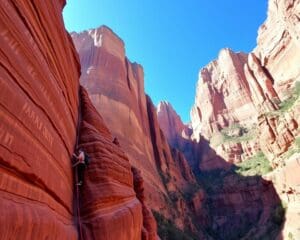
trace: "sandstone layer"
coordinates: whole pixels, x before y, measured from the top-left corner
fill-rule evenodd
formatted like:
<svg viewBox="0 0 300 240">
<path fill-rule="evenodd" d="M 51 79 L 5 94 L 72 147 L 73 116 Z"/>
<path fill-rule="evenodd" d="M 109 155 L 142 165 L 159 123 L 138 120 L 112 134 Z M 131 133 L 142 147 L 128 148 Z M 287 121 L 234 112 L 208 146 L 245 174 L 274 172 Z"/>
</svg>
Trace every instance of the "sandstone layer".
<svg viewBox="0 0 300 240">
<path fill-rule="evenodd" d="M 103 120 L 90 101 L 87 92 L 81 88 L 81 118 L 79 148 L 81 148 L 91 157 L 91 162 L 85 173 L 84 184 L 80 189 L 80 204 L 83 233 L 83 239 L 103 239 L 107 240 L 112 239 L 128 239 L 137 240 L 141 239 L 141 231 L 143 223 L 142 206 L 136 197 L 133 185 L 133 178 L 129 161 L 125 154 L 118 145 L 113 143 L 113 139 L 109 131 L 104 124 Z M 156 239 L 155 236 L 151 239 Z"/>
<path fill-rule="evenodd" d="M 108 28 L 104 26 L 99 28 L 90 30 L 80 33 L 72 33 L 73 40 L 80 57 L 82 71 L 81 82 L 87 90 L 92 101 L 96 108 L 103 117 L 104 121 L 111 130 L 113 135 L 117 140 L 128 156 L 131 164 L 136 168 L 140 170 L 144 180 L 143 184 L 145 189 L 144 194 L 146 198 L 144 201 L 151 209 L 162 214 L 167 218 L 172 219 L 179 228 L 193 231 L 197 231 L 191 219 L 192 213 L 188 202 L 184 198 L 184 193 L 190 191 L 191 185 L 195 185 L 196 181 L 186 160 L 182 154 L 172 150 L 169 145 L 163 133 L 159 127 L 155 108 L 151 100 L 144 92 L 144 82 L 143 69 L 139 64 L 130 62 L 125 55 L 125 50 L 123 41 Z M 179 206 L 174 208 L 169 203 L 173 202 Z"/>
<path fill-rule="evenodd" d="M 300 142 L 299 137 L 299 97 L 300 93 L 299 80 L 300 72 L 297 64 L 300 59 L 299 50 L 299 13 L 300 1 L 269 0 L 268 19 L 259 29 L 256 48 L 250 54 L 236 53 L 229 49 L 221 50 L 217 59 L 200 70 L 194 106 L 191 111 L 191 128 L 188 135 L 183 133 L 184 126 L 169 104 L 162 102 L 159 106 L 158 114 L 161 127 L 167 137 L 170 144 L 184 153 L 195 173 L 199 172 L 201 182 L 206 180 L 202 178 L 207 177 L 206 186 L 206 200 L 211 202 L 212 208 L 220 200 L 230 202 L 233 209 L 247 209 L 247 204 L 239 207 L 239 202 L 230 200 L 233 194 L 244 202 L 250 201 L 246 194 L 254 191 L 261 195 L 265 190 L 255 185 L 265 184 L 261 178 L 257 184 L 250 184 L 246 178 L 232 189 L 230 195 L 227 189 L 227 185 L 232 185 L 227 176 L 235 176 L 229 171 L 236 164 L 261 169 L 265 166 L 259 164 L 269 164 L 272 171 L 264 177 L 272 182 L 274 186 L 269 188 L 270 194 L 274 194 L 275 190 L 280 197 L 283 206 L 287 207 L 283 232 L 281 237 L 285 238 L 292 237 L 296 239 L 300 237 L 299 229 L 299 189 L 300 179 L 298 178 Z M 263 199 L 254 199 L 252 214 L 258 213 L 256 209 L 269 209 L 271 214 L 278 212 L 278 205 L 275 212 L 269 208 L 271 203 Z M 221 214 L 227 211 L 226 204 L 220 208 L 220 214 L 211 212 L 209 216 L 213 218 L 217 215 L 219 219 L 212 221 L 221 226 L 225 224 L 228 214 Z M 254 226 L 250 233 L 258 236 L 261 231 Z M 221 228 L 212 225 L 212 230 L 217 233 L 222 232 Z M 195 150 L 192 154 L 186 149 L 198 149 L 195 160 Z M 214 175 L 222 181 L 215 181 L 209 178 Z M 231 218 L 233 223 L 239 218 Z M 257 201 L 262 201 L 259 208 Z M 244 187 L 242 182 L 247 183 Z M 246 195 L 240 194 L 244 191 Z"/>
<path fill-rule="evenodd" d="M 79 60 L 70 36 L 65 31 L 61 12 L 66 1 L 1 1 L 0 6 L 0 42 L 1 46 L 0 55 L 0 119 L 0 207 L 1 211 L 0 222 L 1 239 L 80 239 L 82 234 L 84 239 L 157 239 L 155 221 L 150 213 L 146 211 L 147 205 L 136 197 L 143 193 L 142 189 L 135 188 L 130 164 L 128 158 L 111 135 L 100 116 L 92 105 L 86 92 L 81 88 L 79 93 L 79 81 L 80 71 Z M 84 184 L 80 188 L 80 195 L 76 193 L 71 159 L 78 142 L 91 158 L 91 163 L 85 174 Z M 81 214 L 76 213 L 78 208 Z"/>
<path fill-rule="evenodd" d="M 1 210 L 0 223 L 1 239 L 78 239 L 77 228 L 73 220 L 73 180 L 70 156 L 73 152 L 76 139 L 76 130 L 78 115 L 78 91 L 80 70 L 75 49 L 69 36 L 65 30 L 61 13 L 65 1 L 5 1 L 0 2 L 0 48 L 0 100 L 1 104 L 0 111 L 0 205 Z"/>
</svg>

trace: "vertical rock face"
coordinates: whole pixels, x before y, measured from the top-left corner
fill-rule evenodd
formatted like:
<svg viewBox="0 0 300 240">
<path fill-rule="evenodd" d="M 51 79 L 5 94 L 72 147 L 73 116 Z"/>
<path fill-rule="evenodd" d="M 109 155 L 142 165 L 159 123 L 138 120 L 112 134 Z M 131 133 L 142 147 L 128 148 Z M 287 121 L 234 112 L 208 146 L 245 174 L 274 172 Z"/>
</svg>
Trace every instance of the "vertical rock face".
<svg viewBox="0 0 300 240">
<path fill-rule="evenodd" d="M 76 139 L 76 130 L 78 111 L 79 64 L 77 59 L 77 55 L 71 40 L 65 30 L 61 13 L 65 1 L 5 1 L 0 1 L 0 92 L 0 167 L 0 225 L 1 239 L 77 239 L 77 230 L 73 220 L 73 181 L 70 157 L 73 152 Z"/>
<path fill-rule="evenodd" d="M 227 49 L 221 51 L 217 60 L 213 61 L 200 71 L 198 84 L 196 92 L 195 104 L 191 111 L 192 127 L 193 132 L 192 137 L 200 144 L 204 142 L 211 153 L 203 148 L 199 157 L 199 170 L 209 171 L 225 167 L 220 165 L 220 157 L 230 163 L 238 163 L 248 159 L 257 153 L 262 152 L 275 170 L 268 174 L 267 179 L 271 179 L 281 198 L 288 203 L 289 209 L 286 216 L 286 222 L 283 233 L 286 238 L 290 232 L 296 238 L 300 237 L 299 224 L 292 224 L 299 208 L 298 190 L 299 180 L 294 174 L 299 167 L 299 125 L 299 78 L 300 74 L 298 64 L 300 59 L 299 20 L 300 1 L 296 0 L 270 0 L 267 19 L 258 31 L 257 47 L 249 54 L 234 53 Z"/>
<path fill-rule="evenodd" d="M 145 200 L 144 192 L 143 179 L 139 170 L 133 167 L 131 169 L 133 174 L 134 180 L 134 189 L 136 193 L 137 198 L 139 199 L 142 204 L 143 218 L 143 219 L 142 240 L 153 240 L 157 239 L 157 227 L 156 222 L 152 213 L 150 209 L 146 206 L 144 202 Z"/>
<path fill-rule="evenodd" d="M 247 55 L 243 53 L 234 53 L 229 49 L 222 49 L 219 55 L 218 60 L 214 61 L 200 71 L 199 75 L 199 79 L 196 92 L 195 104 L 191 112 L 192 125 L 194 130 L 193 137 L 199 141 L 200 132 L 207 139 L 211 137 L 213 133 L 217 132 L 226 127 L 234 123 L 244 122 L 247 123 L 255 121 L 257 116 L 257 112 L 251 98 L 251 94 L 249 84 L 246 79 L 244 72 L 244 66 L 247 61 Z"/>
<path fill-rule="evenodd" d="M 195 141 L 191 139 L 193 130 L 190 124 L 183 124 L 180 118 L 176 112 L 173 108 L 171 104 L 165 101 L 163 101 L 158 104 L 157 111 L 157 117 L 159 125 L 163 132 L 168 142 L 173 148 L 178 149 L 183 153 L 192 169 L 198 169 L 200 149 L 199 144 Z"/>
<path fill-rule="evenodd" d="M 299 5 L 299 0 L 269 0 L 268 16 L 266 21 L 260 28 L 258 33 L 257 46 L 253 53 L 260 59 L 261 64 L 272 77 L 274 81 L 274 86 L 281 99 L 284 99 L 289 93 L 290 88 L 292 87 L 295 81 L 299 81 L 300 71 L 296 63 L 300 61 L 300 57 L 299 53 L 300 49 L 300 33 L 299 20 L 300 16 Z"/>
<path fill-rule="evenodd" d="M 65 1 L 1 1 L 0 6 L 0 92 L 0 138 L 0 225 L 1 239 L 78 239 L 79 233 L 76 224 L 78 217 L 73 208 L 79 208 L 81 213 L 81 223 L 84 239 L 142 239 L 143 225 L 147 231 L 148 239 L 156 239 L 155 222 L 152 216 L 136 197 L 142 195 L 142 189 L 134 189 L 133 176 L 128 159 L 111 135 L 100 116 L 92 105 L 87 94 L 82 88 L 79 95 L 79 75 L 80 71 L 79 60 L 71 39 L 65 30 L 61 14 Z M 75 198 L 71 159 L 77 140 L 80 145 L 91 157 L 91 163 L 85 174 L 84 184 L 80 189 L 80 195 Z M 82 120 L 78 129 L 78 118 Z M 80 103 L 82 111 L 77 111 Z"/>
<path fill-rule="evenodd" d="M 117 140 L 128 156 L 131 164 L 136 168 L 140 170 L 144 180 L 143 184 L 145 189 L 145 203 L 152 209 L 161 213 L 175 222 L 177 226 L 183 229 L 187 226 L 186 222 L 191 222 L 191 218 L 188 213 L 189 209 L 188 203 L 183 200 L 183 193 L 189 190 L 191 184 L 195 184 L 195 179 L 183 155 L 178 153 L 172 152 L 164 135 L 159 127 L 155 108 L 150 98 L 145 95 L 144 88 L 143 70 L 141 66 L 135 63 L 131 63 L 125 56 L 124 44 L 122 40 L 118 37 L 107 27 L 100 27 L 100 28 L 79 33 L 72 33 L 72 38 L 79 54 L 82 67 L 82 71 L 81 82 L 86 88 L 92 101 L 96 108 L 103 117 L 104 121 L 111 130 L 113 135 Z M 179 194 L 175 202 L 179 203 L 182 202 L 179 208 L 173 208 L 170 206 L 171 196 L 174 192 Z M 188 228 L 195 228 L 192 223 Z"/>
<path fill-rule="evenodd" d="M 79 54 L 82 68 L 81 82 L 88 92 L 92 101 L 97 109 L 103 117 L 105 122 L 112 131 L 112 134 L 117 137 L 120 144 L 124 148 L 132 163 L 139 169 L 147 169 L 147 180 L 145 179 L 145 185 L 155 186 L 163 190 L 163 186 L 156 182 L 160 178 L 155 170 L 156 168 L 155 162 L 149 160 L 154 158 L 150 138 L 149 124 L 148 122 L 146 97 L 144 93 L 143 79 L 143 71 L 140 65 L 136 64 L 131 64 L 125 57 L 124 43 L 107 27 L 101 27 L 101 28 L 84 32 L 79 34 L 75 33 L 71 34 Z"/>
<path fill-rule="evenodd" d="M 185 126 L 182 122 L 180 118 L 175 111 L 171 105 L 171 104 L 165 101 L 163 101 L 158 104 L 157 109 L 157 115 L 161 130 L 162 129 L 164 133 L 164 134 L 168 141 L 171 145 L 175 145 L 179 140 L 177 139 L 179 138 L 184 134 Z"/>
<path fill-rule="evenodd" d="M 79 146 L 90 156 L 92 160 L 85 173 L 84 184 L 80 189 L 81 205 L 81 214 L 83 229 L 83 239 L 128 239 L 137 240 L 141 239 L 141 232 L 143 221 L 142 207 L 136 196 L 133 185 L 133 178 L 129 161 L 120 147 L 113 143 L 113 139 L 111 135 L 97 111 L 90 102 L 87 92 L 81 89 L 81 110 L 82 118 L 80 130 L 80 137 Z M 157 229 L 150 226 L 149 231 Z"/>
<path fill-rule="evenodd" d="M 200 71 L 194 107 L 192 108 L 191 115 L 193 131 L 193 138 L 200 142 L 200 134 L 209 141 L 218 154 L 230 162 L 237 163 L 262 150 L 267 154 L 280 154 L 284 152 L 295 138 L 295 134 L 291 133 L 287 124 L 281 124 L 273 117 L 262 118 L 259 116 L 271 112 L 278 111 L 284 103 L 280 103 L 293 95 L 296 83 L 299 79 L 299 69 L 295 63 L 299 61 L 299 30 L 297 26 L 299 22 L 299 1 L 276 1 L 270 0 L 267 20 L 259 29 L 257 47 L 248 55 L 233 52 L 227 49 L 221 51 L 218 58 Z M 270 125 L 271 121 L 274 128 L 280 129 L 286 128 L 280 132 L 286 132 L 282 138 L 276 133 L 278 140 L 273 135 L 272 145 L 268 144 L 267 148 L 260 143 L 265 141 L 271 131 L 266 132 L 265 126 Z M 297 128 L 297 119 L 287 116 L 287 121 L 292 123 L 292 128 Z M 232 142 L 232 138 L 239 138 L 239 142 Z M 266 122 L 258 121 L 258 116 Z M 261 129 L 256 133 L 255 129 Z"/>
</svg>

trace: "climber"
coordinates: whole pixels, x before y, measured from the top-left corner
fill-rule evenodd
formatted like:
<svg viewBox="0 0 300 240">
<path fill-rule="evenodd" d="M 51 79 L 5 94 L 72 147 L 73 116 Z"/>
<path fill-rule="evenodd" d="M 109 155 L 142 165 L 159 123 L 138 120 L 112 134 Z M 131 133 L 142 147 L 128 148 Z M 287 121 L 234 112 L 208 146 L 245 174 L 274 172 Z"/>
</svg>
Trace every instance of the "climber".
<svg viewBox="0 0 300 240">
<path fill-rule="evenodd" d="M 84 183 L 83 182 L 84 172 L 86 168 L 89 164 L 90 160 L 89 156 L 81 149 L 78 150 L 78 155 L 74 154 L 73 153 L 73 157 L 78 161 L 73 164 L 73 167 L 77 167 L 78 179 L 77 185 L 80 186 Z"/>
</svg>

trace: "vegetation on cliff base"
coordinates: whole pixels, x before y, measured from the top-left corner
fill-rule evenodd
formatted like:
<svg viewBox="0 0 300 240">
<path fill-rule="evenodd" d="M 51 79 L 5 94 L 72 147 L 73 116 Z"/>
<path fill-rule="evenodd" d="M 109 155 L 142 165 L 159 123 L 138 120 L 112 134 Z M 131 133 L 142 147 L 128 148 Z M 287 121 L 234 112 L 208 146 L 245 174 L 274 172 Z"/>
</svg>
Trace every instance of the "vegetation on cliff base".
<svg viewBox="0 0 300 240">
<path fill-rule="evenodd" d="M 293 92 L 290 98 L 289 98 L 285 100 L 279 104 L 280 109 L 278 110 L 281 112 L 285 112 L 289 110 L 295 103 L 299 98 L 300 94 L 300 82 L 296 82 L 295 86 L 293 90 Z"/>
<path fill-rule="evenodd" d="M 271 171 L 272 171 L 272 167 L 271 167 L 269 162 L 263 152 L 258 152 L 257 154 L 246 160 L 238 164 L 237 165 L 236 173 L 237 173 L 244 176 L 248 176 L 263 175 Z"/>
<path fill-rule="evenodd" d="M 279 109 L 274 111 L 268 112 L 267 111 L 266 115 L 276 116 L 280 116 L 289 111 L 294 105 L 299 103 L 300 95 L 300 82 L 296 82 L 292 93 L 290 97 L 286 99 L 279 104 Z"/>
<path fill-rule="evenodd" d="M 154 216 L 156 220 L 158 229 L 158 234 L 161 239 L 162 240 L 170 240 L 168 239 L 177 240 L 194 240 L 198 239 L 191 233 L 186 231 L 183 231 L 177 228 L 174 223 L 173 223 L 168 219 L 167 219 L 161 214 L 153 210 L 152 211 Z"/>
<path fill-rule="evenodd" d="M 251 128 L 248 128 L 236 123 L 237 124 L 232 124 L 231 126 L 224 128 L 219 132 L 214 133 L 212 136 L 210 140 L 210 144 L 215 147 L 216 147 L 224 143 L 238 143 L 253 140 L 257 134 L 255 129 L 257 129 L 255 125 L 251 126 Z"/>
<path fill-rule="evenodd" d="M 293 155 L 296 153 L 299 153 L 300 151 L 300 137 L 297 137 L 294 142 L 292 146 L 289 147 L 288 151 L 284 153 L 281 157 L 284 159 L 288 159 Z"/>
</svg>

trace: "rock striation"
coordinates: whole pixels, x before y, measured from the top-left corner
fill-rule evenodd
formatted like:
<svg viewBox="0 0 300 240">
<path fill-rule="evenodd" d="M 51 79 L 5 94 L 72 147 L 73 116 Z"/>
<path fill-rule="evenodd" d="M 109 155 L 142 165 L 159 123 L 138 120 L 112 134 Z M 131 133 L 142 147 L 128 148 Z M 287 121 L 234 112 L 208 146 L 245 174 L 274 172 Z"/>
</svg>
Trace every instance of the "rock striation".
<svg viewBox="0 0 300 240">
<path fill-rule="evenodd" d="M 69 36 L 65 31 L 61 12 L 65 1 L 45 1 L 0 1 L 0 43 L 1 47 L 0 56 L 0 105 L 0 206 L 1 210 L 0 225 L 1 239 L 78 239 L 77 228 L 73 220 L 73 178 L 70 157 L 73 152 L 76 139 L 76 130 L 78 115 L 78 94 L 80 67 L 75 49 Z"/>
<path fill-rule="evenodd" d="M 176 113 L 164 102 L 160 104 L 158 114 L 161 127 L 167 137 L 170 144 L 184 153 L 195 172 L 199 171 L 208 178 L 212 175 L 218 173 L 215 177 L 221 178 L 224 188 L 213 189 L 212 193 L 206 192 L 206 199 L 214 203 L 219 197 L 229 202 L 231 198 L 227 193 L 221 194 L 227 185 L 231 184 L 225 172 L 234 166 L 248 160 L 256 161 L 258 155 L 266 156 L 264 158 L 274 169 L 264 177 L 272 182 L 283 203 L 288 206 L 285 216 L 286 220 L 282 237 L 287 238 L 291 236 L 299 238 L 299 224 L 295 224 L 299 210 L 299 185 L 300 181 L 296 173 L 299 166 L 299 154 L 300 149 L 299 140 L 299 69 L 297 65 L 299 61 L 299 1 L 269 0 L 268 19 L 259 29 L 256 48 L 250 54 L 236 53 L 229 49 L 221 50 L 217 59 L 200 70 L 196 92 L 195 103 L 191 111 L 191 126 L 189 138 L 184 137 L 183 131 L 184 127 Z M 234 191 L 235 196 L 239 196 L 241 191 L 250 191 L 247 187 L 237 184 Z M 192 148 L 199 150 L 191 154 L 186 150 Z M 265 192 L 262 188 L 258 189 L 253 185 L 258 193 Z M 239 203 L 231 202 L 234 209 Z M 226 216 L 222 216 L 222 221 L 226 222 Z M 221 228 L 217 229 L 213 232 L 222 232 Z M 217 186 L 222 183 L 212 181 Z M 263 208 L 271 203 L 265 202 Z M 247 209 L 246 205 L 239 208 Z M 241 198 L 246 201 L 242 194 Z M 208 215 L 213 217 L 214 213 Z M 196 154 L 197 159 L 193 158 Z"/>
<path fill-rule="evenodd" d="M 85 173 L 84 184 L 80 190 L 81 202 L 80 206 L 84 239 L 128 239 L 137 240 L 141 239 L 141 231 L 143 223 L 142 205 L 136 197 L 130 163 L 125 154 L 120 147 L 113 143 L 113 139 L 103 120 L 90 101 L 87 92 L 81 88 L 81 113 L 82 117 L 80 131 L 79 148 L 83 149 L 91 158 L 91 162 Z M 154 226 L 153 231 L 157 230 Z M 138 192 L 137 194 L 143 194 Z"/>
<path fill-rule="evenodd" d="M 268 0 L 268 17 L 258 31 L 257 46 L 254 50 L 254 53 L 260 61 L 262 66 L 273 80 L 273 85 L 281 100 L 289 96 L 295 82 L 300 80 L 299 77 L 299 69 L 295 63 L 300 61 L 299 50 L 300 47 L 299 42 L 300 35 L 299 22 L 299 0 Z"/>
<path fill-rule="evenodd" d="M 103 26 L 102 27 L 78 33 L 71 33 L 72 37 L 77 50 L 79 54 L 82 68 L 81 82 L 88 92 L 91 100 L 116 139 L 127 155 L 131 164 L 140 171 L 143 181 L 145 199 L 144 202 L 153 210 L 162 214 L 167 218 L 173 220 L 177 226 L 183 230 L 186 228 L 192 231 L 197 231 L 191 219 L 192 214 L 190 206 L 183 196 L 186 191 L 190 191 L 190 186 L 196 184 L 194 176 L 184 156 L 180 153 L 172 150 L 159 126 L 157 117 L 156 110 L 150 98 L 144 93 L 144 82 L 143 69 L 139 64 L 130 62 L 125 55 L 124 42 L 107 27 Z M 170 203 L 178 204 L 179 208 L 173 208 Z"/>
<path fill-rule="evenodd" d="M 71 39 L 65 30 L 61 13 L 66 1 L 0 1 L 0 45 L 0 86 L 1 90 L 0 99 L 0 207 L 1 212 L 0 221 L 1 239 L 78 239 L 82 236 L 76 223 L 80 223 L 84 239 L 157 239 L 155 221 L 151 213 L 146 211 L 147 207 L 142 198 L 138 199 L 143 193 L 143 188 L 135 188 L 131 166 L 127 157 L 119 145 L 117 140 L 113 138 L 101 117 L 91 103 L 85 90 L 79 87 L 80 66 L 79 59 Z M 84 185 L 80 189 L 80 194 L 76 195 L 72 164 L 72 155 L 78 143 L 91 156 L 91 163 L 85 173 Z M 80 218 L 75 211 L 80 208 Z"/>
</svg>

